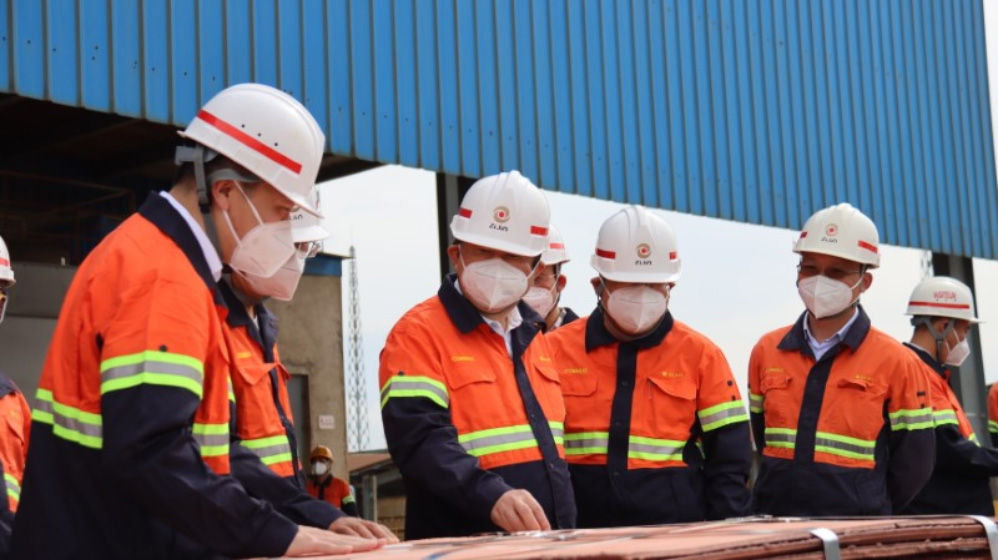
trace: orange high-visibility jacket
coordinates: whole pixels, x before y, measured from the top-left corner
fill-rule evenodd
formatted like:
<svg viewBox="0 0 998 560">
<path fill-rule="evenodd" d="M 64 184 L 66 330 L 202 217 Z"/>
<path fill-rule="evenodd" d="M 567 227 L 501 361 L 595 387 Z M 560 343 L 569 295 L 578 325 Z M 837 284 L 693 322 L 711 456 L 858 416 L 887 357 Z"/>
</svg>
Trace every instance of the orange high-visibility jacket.
<svg viewBox="0 0 998 560">
<path fill-rule="evenodd" d="M 803 328 L 806 311 L 794 325 L 765 334 L 752 350 L 749 366 L 749 387 L 753 434 L 762 456 L 759 473 L 753 490 L 757 512 L 776 515 L 879 515 L 898 511 L 914 497 L 931 475 L 934 440 L 928 383 L 914 355 L 891 337 L 873 327 L 861 306 L 857 308 L 859 315 L 844 336 L 844 340 L 815 361 Z"/>
<path fill-rule="evenodd" d="M 262 303 L 255 306 L 257 321 L 253 320 L 227 280 L 222 280 L 218 285 L 229 311 L 225 325 L 232 367 L 232 380 L 235 397 L 236 443 L 231 451 L 232 473 L 252 496 L 269 501 L 281 513 L 298 524 L 325 528 L 345 514 L 327 504 L 311 498 L 305 490 L 297 454 L 297 444 L 287 389 L 287 381 L 290 375 L 281 363 L 277 347 L 277 321 Z"/>
<path fill-rule="evenodd" d="M 6 375 L 0 374 L 0 414 L 4 419 L 0 431 L 0 466 L 2 466 L 9 510 L 13 512 L 17 512 L 28 446 L 31 423 L 31 410 L 21 391 Z"/>
<path fill-rule="evenodd" d="M 565 446 L 579 511 L 579 527 L 655 524 L 742 516 L 750 513 L 750 498 L 747 485 L 752 456 L 747 411 L 722 351 L 708 339 L 667 314 L 655 330 L 638 340 L 620 343 L 605 329 L 603 309 L 597 308 L 589 318 L 571 324 L 546 335 L 559 368 L 566 409 Z"/>
<path fill-rule="evenodd" d="M 11 546 L 10 558 L 190 558 L 210 550 L 230 556 L 280 556 L 293 538 L 298 528 L 267 504 L 250 498 L 229 472 L 229 358 L 222 325 L 226 311 L 196 237 L 179 212 L 162 196 L 152 193 L 142 208 L 103 240 L 81 264 L 66 295 L 42 373 L 33 414 L 31 444 Z"/>
<path fill-rule="evenodd" d="M 345 481 L 330 475 L 317 480 L 314 476 L 307 477 L 307 490 L 310 495 L 320 500 L 322 500 L 341 510 L 348 515 L 354 516 L 358 516 L 356 501 L 349 484 Z"/>
<path fill-rule="evenodd" d="M 447 277 L 437 295 L 407 312 L 391 331 L 381 356 L 382 413 L 388 447 L 402 474 L 407 493 L 406 514 L 406 538 L 422 538 L 466 535 L 499 529 L 490 520 L 491 509 L 502 494 L 516 487 L 530 491 L 540 504 L 554 528 L 574 528 L 576 512 L 562 442 L 565 412 L 557 373 L 549 349 L 537 326 L 543 320 L 522 301 L 518 307 L 525 321 L 512 332 L 513 359 L 507 351 L 503 337 L 492 331 L 472 304 L 457 291 L 453 274 Z"/>
<path fill-rule="evenodd" d="M 933 514 L 950 514 L 994 516 L 994 509 L 990 489 L 990 477 L 998 476 L 998 451 L 980 446 L 971 424 L 949 384 L 950 372 L 931 355 L 921 348 L 910 344 L 905 345 L 919 357 L 930 386 L 933 420 L 936 437 L 935 464 L 931 477 L 921 491 L 901 513 L 908 515 Z"/>
</svg>

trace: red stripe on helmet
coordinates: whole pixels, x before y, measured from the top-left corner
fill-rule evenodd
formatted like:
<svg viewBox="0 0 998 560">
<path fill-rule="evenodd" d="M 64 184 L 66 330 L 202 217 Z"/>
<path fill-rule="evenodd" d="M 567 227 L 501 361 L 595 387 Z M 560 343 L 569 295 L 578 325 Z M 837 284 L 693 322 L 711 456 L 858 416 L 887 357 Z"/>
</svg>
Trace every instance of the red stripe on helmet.
<svg viewBox="0 0 998 560">
<path fill-rule="evenodd" d="M 473 213 L 472 210 L 464 208 L 459 208 L 458 213 L 459 216 L 464 218 L 468 218 L 470 219 Z"/>
<path fill-rule="evenodd" d="M 563 243 L 550 243 L 549 245 L 549 249 L 562 250 L 566 247 Z"/>
<path fill-rule="evenodd" d="M 596 255 L 603 258 L 611 259 L 615 259 L 616 255 L 615 251 L 609 251 L 597 248 L 596 251 Z"/>
<path fill-rule="evenodd" d="M 0 266 L 3 266 L 10 267 L 10 262 L 8 259 L 0 258 Z"/>
<path fill-rule="evenodd" d="M 799 238 L 801 238 L 802 239 L 807 237 L 807 231 L 802 231 Z"/>
<path fill-rule="evenodd" d="M 281 166 L 286 168 L 296 174 L 300 174 L 302 170 L 302 164 L 257 140 L 231 124 L 202 109 L 198 112 L 197 117 L 232 138 L 257 152 Z"/>
<path fill-rule="evenodd" d="M 920 306 L 941 308 L 948 309 L 970 309 L 970 304 L 955 304 L 935 302 L 926 302 L 912 301 L 908 303 L 911 306 Z"/>
<path fill-rule="evenodd" d="M 531 226 L 530 231 L 531 234 L 534 235 L 544 236 L 548 235 L 548 228 L 539 226 Z"/>
<path fill-rule="evenodd" d="M 678 252 L 674 251 L 673 251 L 669 253 L 669 259 L 672 260 L 676 260 L 678 257 Z"/>
<path fill-rule="evenodd" d="M 869 243 L 860 240 L 858 242 L 858 246 L 863 249 L 865 249 L 874 253 L 878 253 L 877 247 Z"/>
</svg>

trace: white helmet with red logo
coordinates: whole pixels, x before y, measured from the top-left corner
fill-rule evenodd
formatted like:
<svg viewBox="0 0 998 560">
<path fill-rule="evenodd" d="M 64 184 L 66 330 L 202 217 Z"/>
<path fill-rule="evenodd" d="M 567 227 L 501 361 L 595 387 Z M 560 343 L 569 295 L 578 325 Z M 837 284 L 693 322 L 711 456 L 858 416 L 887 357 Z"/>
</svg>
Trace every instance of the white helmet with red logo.
<svg viewBox="0 0 998 560">
<path fill-rule="evenodd" d="M 981 322 L 976 316 L 973 294 L 967 285 L 953 278 L 942 276 L 936 276 L 921 281 L 914 289 L 909 300 L 906 315 L 913 316 L 929 316 L 953 318 L 974 323 Z"/>
<path fill-rule="evenodd" d="M 9 251 L 3 239 L 0 237 L 0 287 L 9 287 L 15 284 L 15 279 L 11 264 Z"/>
<path fill-rule="evenodd" d="M 180 135 L 226 157 L 244 167 L 261 180 L 267 182 L 296 204 L 311 214 L 321 216 L 318 207 L 307 199 L 314 188 L 325 145 L 324 133 L 306 108 L 291 96 L 275 88 L 261 84 L 246 83 L 232 86 L 222 90 L 206 103 Z M 191 151 L 180 149 L 177 155 L 177 163 L 191 161 L 199 165 Z M 213 154 L 202 154 L 203 161 L 209 161 Z"/>
<path fill-rule="evenodd" d="M 541 261 L 545 266 L 552 266 L 564 263 L 570 261 L 565 246 L 564 241 L 558 229 L 553 224 L 549 228 L 547 247 L 542 254 Z"/>
<path fill-rule="evenodd" d="M 879 235 L 876 227 L 872 220 L 848 203 L 842 203 L 817 211 L 808 219 L 793 249 L 796 254 L 806 252 L 830 255 L 865 265 L 871 268 L 876 268 L 880 265 L 879 244 Z"/>
<path fill-rule="evenodd" d="M 681 261 L 678 255 L 678 245 L 675 233 L 665 219 L 639 206 L 628 206 L 605 221 L 599 231 L 595 253 L 591 258 L 591 265 L 603 278 L 613 281 L 632 283 L 670 283 L 678 281 L 681 271 Z"/>
<path fill-rule="evenodd" d="M 550 212 L 547 200 L 539 188 L 517 171 L 513 170 L 480 179 L 473 184 L 462 200 L 457 214 L 453 217 L 450 228 L 455 239 L 516 255 L 533 257 L 541 254 L 547 246 L 550 223 Z"/>
</svg>

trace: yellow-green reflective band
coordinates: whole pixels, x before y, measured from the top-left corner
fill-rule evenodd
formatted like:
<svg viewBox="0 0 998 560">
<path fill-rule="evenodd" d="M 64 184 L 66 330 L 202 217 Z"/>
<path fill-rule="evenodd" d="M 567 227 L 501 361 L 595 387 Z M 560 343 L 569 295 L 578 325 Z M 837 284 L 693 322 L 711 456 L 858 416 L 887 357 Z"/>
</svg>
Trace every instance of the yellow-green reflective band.
<svg viewBox="0 0 998 560">
<path fill-rule="evenodd" d="M 560 422 L 549 421 L 548 424 L 552 434 L 555 444 L 564 446 L 564 424 Z"/>
<path fill-rule="evenodd" d="M 971 442 L 980 447 L 980 443 L 975 433 L 972 432 L 968 438 Z"/>
<path fill-rule="evenodd" d="M 608 448 L 609 432 L 580 432 L 578 433 L 570 433 L 564 435 L 564 446 L 566 456 L 575 455 L 598 454 L 607 454 Z"/>
<path fill-rule="evenodd" d="M 443 408 L 449 408 L 449 395 L 445 385 L 438 381 L 428 377 L 410 376 L 392 376 L 385 384 L 381 391 L 381 407 L 383 408 L 391 398 L 408 397 L 421 397 L 429 399 Z"/>
<path fill-rule="evenodd" d="M 707 408 L 697 412 L 703 431 L 708 432 L 731 424 L 748 421 L 748 416 L 745 411 L 743 400 L 736 400 Z"/>
<path fill-rule="evenodd" d="M 750 392 L 750 411 L 754 413 L 763 413 L 763 407 L 764 399 L 762 395 L 752 394 Z"/>
<path fill-rule="evenodd" d="M 796 430 L 781 428 L 771 428 L 767 427 L 764 432 L 765 442 L 766 446 L 771 447 L 794 449 L 796 438 Z"/>
<path fill-rule="evenodd" d="M 628 458 L 633 459 L 640 459 L 652 461 L 682 461 L 682 451 L 686 444 L 686 442 L 674 440 L 665 440 L 631 435 L 629 438 L 628 451 Z"/>
<path fill-rule="evenodd" d="M 343 498 L 342 503 L 343 505 L 347 505 L 353 503 L 355 503 L 355 497 L 351 494 Z"/>
<path fill-rule="evenodd" d="M 934 424 L 936 427 L 946 425 L 959 425 L 955 410 L 948 409 L 947 410 L 933 411 L 932 415 Z"/>
<path fill-rule="evenodd" d="M 519 425 L 510 427 L 496 428 L 459 435 L 458 441 L 470 455 L 480 457 L 484 455 L 538 446 L 530 425 Z"/>
<path fill-rule="evenodd" d="M 32 420 L 51 425 L 53 430 L 53 434 L 61 438 L 92 449 L 100 449 L 102 445 L 102 420 L 100 415 L 86 412 L 70 406 L 55 402 L 51 391 L 44 389 L 38 389 L 36 396 L 36 406 L 32 413 Z"/>
<path fill-rule="evenodd" d="M 5 472 L 4 475 L 5 484 L 8 497 L 13 499 L 19 502 L 20 489 L 20 485 L 17 479 L 12 475 Z"/>
<path fill-rule="evenodd" d="M 988 431 L 992 433 L 998 433 L 998 421 L 990 420 L 988 422 Z"/>
<path fill-rule="evenodd" d="M 823 432 L 816 432 L 815 450 L 818 451 L 855 459 L 873 461 L 875 460 L 875 452 L 876 441 L 863 440 L 841 435 Z"/>
<path fill-rule="evenodd" d="M 230 402 L 235 403 L 236 401 L 236 397 L 234 391 L 233 385 L 231 379 L 229 379 L 227 384 L 228 396 Z"/>
<path fill-rule="evenodd" d="M 100 366 L 101 376 L 101 394 L 133 387 L 143 384 L 177 387 L 193 391 L 200 399 L 202 395 L 203 365 L 201 361 L 186 355 L 157 351 L 145 351 L 139 353 L 111 358 L 103 361 Z"/>
<path fill-rule="evenodd" d="M 933 418 L 930 408 L 922 408 L 920 409 L 902 409 L 888 414 L 892 431 L 908 430 L 929 429 L 934 427 Z"/>
<path fill-rule="evenodd" d="M 193 437 L 199 446 L 202 457 L 227 455 L 229 452 L 229 427 L 227 423 L 221 424 L 209 424 L 195 423 L 193 426 Z"/>
<path fill-rule="evenodd" d="M 292 461 L 291 449 L 289 439 L 285 436 L 274 436 L 265 438 L 242 440 L 240 444 L 253 452 L 260 459 L 262 463 L 268 466 L 277 463 Z"/>
</svg>

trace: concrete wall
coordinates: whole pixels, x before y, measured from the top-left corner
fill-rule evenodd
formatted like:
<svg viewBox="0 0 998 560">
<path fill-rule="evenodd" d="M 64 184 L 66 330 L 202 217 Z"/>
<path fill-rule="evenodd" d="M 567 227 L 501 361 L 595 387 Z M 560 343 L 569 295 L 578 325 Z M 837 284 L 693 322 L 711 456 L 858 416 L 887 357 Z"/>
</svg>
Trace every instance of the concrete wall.
<svg viewBox="0 0 998 560">
<path fill-rule="evenodd" d="M 61 305 L 76 268 L 20 262 L 15 260 L 13 264 L 17 283 L 10 291 L 10 300 L 5 318 L 0 327 L 0 369 L 15 381 L 32 405 L 43 365 Z"/>
<path fill-rule="evenodd" d="M 348 480 L 346 460 L 347 450 L 346 414 L 343 353 L 342 310 L 342 285 L 340 276 L 320 275 L 304 275 L 292 302 L 269 302 L 268 306 L 279 319 L 279 334 L 278 343 L 283 363 L 292 373 L 308 375 L 308 398 L 309 418 L 295 418 L 295 423 L 308 422 L 312 441 L 303 443 L 302 447 L 308 450 L 319 444 L 330 446 L 336 459 L 334 469 L 335 476 Z"/>
</svg>

